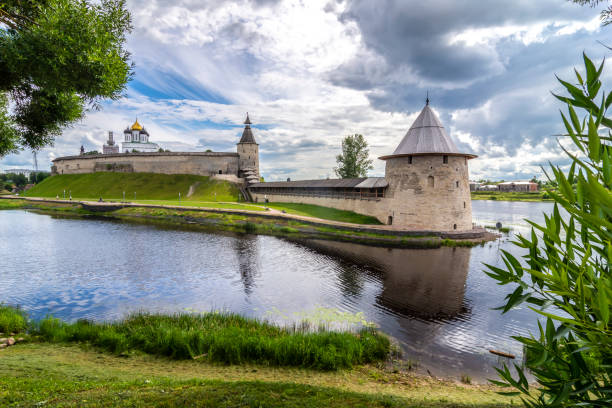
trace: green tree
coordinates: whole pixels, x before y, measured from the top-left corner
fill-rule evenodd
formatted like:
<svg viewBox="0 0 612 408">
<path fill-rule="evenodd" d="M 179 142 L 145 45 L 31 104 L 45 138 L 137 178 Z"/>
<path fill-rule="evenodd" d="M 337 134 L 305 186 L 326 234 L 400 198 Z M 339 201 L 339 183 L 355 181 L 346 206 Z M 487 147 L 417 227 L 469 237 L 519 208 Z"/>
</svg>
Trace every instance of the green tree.
<svg viewBox="0 0 612 408">
<path fill-rule="evenodd" d="M 52 143 L 65 127 L 82 118 L 88 109 L 98 109 L 103 98 L 119 99 L 132 73 L 132 66 L 129 61 L 129 54 L 125 49 L 126 35 L 131 29 L 131 18 L 125 6 L 125 0 L 0 0 L 0 24 L 5 25 L 0 30 L 0 157 L 23 148 L 38 149 Z M 8 110 L 9 102 L 13 108 Z"/>
<path fill-rule="evenodd" d="M 612 23 L 612 6 L 608 6 L 608 7 L 602 10 L 600 14 L 601 22 L 602 20 L 602 25 L 607 25 Z M 585 6 L 595 7 L 601 3 L 608 2 L 608 0 L 569 0 L 575 3 Z"/>
<path fill-rule="evenodd" d="M 531 222 L 532 228 L 530 236 L 519 235 L 515 244 L 526 251 L 523 263 L 503 250 L 504 269 L 489 265 L 487 273 L 502 285 L 511 284 L 518 285 L 513 293 L 509 294 L 502 308 L 504 313 L 524 302 L 546 319 L 545 325 L 539 324 L 538 337 L 514 337 L 524 345 L 525 368 L 515 365 L 518 378 L 514 377 L 506 366 L 498 372 L 502 380 L 495 384 L 517 389 L 508 394 L 520 394 L 527 407 L 595 407 L 612 406 L 612 328 L 610 324 L 612 289 L 612 274 L 609 267 L 612 254 L 612 155 L 611 137 L 612 119 L 606 116 L 606 111 L 612 103 L 612 94 L 600 93 L 603 63 L 597 68 L 588 57 L 584 54 L 585 74 L 575 70 L 577 85 L 558 79 L 570 96 L 554 95 L 567 105 L 568 114 L 560 113 L 572 147 L 561 146 L 573 163 L 567 172 L 552 164 L 547 178 L 558 185 L 558 191 L 548 190 L 555 203 L 552 214 L 546 215 L 542 225 Z M 530 388 L 523 369 L 529 370 L 536 378 L 539 386 Z M 560 207 L 566 210 L 569 216 L 561 216 Z M 581 121 L 580 111 L 585 114 Z"/>
<path fill-rule="evenodd" d="M 367 143 L 364 137 L 360 134 L 346 136 L 342 142 L 342 154 L 336 156 L 338 167 L 334 168 L 336 175 L 341 178 L 349 178 L 366 177 L 368 170 L 373 169 L 373 161 L 369 159 L 369 152 Z"/>
</svg>

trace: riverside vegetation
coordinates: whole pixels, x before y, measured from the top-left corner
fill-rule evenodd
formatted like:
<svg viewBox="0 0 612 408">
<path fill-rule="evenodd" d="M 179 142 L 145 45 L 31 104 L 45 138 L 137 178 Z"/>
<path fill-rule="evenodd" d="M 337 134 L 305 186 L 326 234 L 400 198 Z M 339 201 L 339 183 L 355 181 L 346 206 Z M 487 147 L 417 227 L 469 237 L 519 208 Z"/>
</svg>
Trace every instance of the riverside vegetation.
<svg viewBox="0 0 612 408">
<path fill-rule="evenodd" d="M 183 228 L 213 232 L 225 231 L 239 233 L 273 235 L 295 240 L 306 239 L 318 239 L 344 241 L 379 246 L 402 248 L 438 248 L 442 246 L 472 246 L 483 244 L 483 240 L 461 240 L 443 239 L 438 236 L 403 236 L 367 231 L 361 231 L 310 223 L 304 221 L 273 217 L 260 217 L 257 212 L 215 212 L 215 208 L 189 209 L 145 207 L 126 207 L 102 213 L 96 213 L 84 210 L 79 203 L 63 202 L 40 202 L 15 199 L 0 199 L 0 209 L 12 209 L 23 208 L 56 215 L 83 217 L 92 216 L 138 223 L 145 223 L 166 226 L 179 226 Z M 243 210 L 238 208 L 233 210 Z"/>
<path fill-rule="evenodd" d="M 389 339 L 368 326 L 357 331 L 333 332 L 304 324 L 286 329 L 268 323 L 231 314 L 214 313 L 165 315 L 137 314 L 115 323 L 96 323 L 84 321 L 68 323 L 49 317 L 34 323 L 19 309 L 0 305 L 0 331 L 15 331 L 27 340 L 0 351 L 4 371 L 0 379 L 0 406 L 151 406 L 270 407 L 287 406 L 312 407 L 512 407 L 511 399 L 494 394 L 495 388 L 454 383 L 416 376 L 399 369 L 396 363 L 388 367 L 392 350 Z"/>
<path fill-rule="evenodd" d="M 515 337 L 524 347 L 526 358 L 524 366 L 515 365 L 517 375 L 513 376 L 507 367 L 498 370 L 501 380 L 495 384 L 513 389 L 507 395 L 519 395 L 527 407 L 597 407 L 612 406 L 612 329 L 610 322 L 612 307 L 612 275 L 609 268 L 612 255 L 612 151 L 611 140 L 612 118 L 606 117 L 606 111 L 612 104 L 612 94 L 600 93 L 603 63 L 598 67 L 583 53 L 585 69 L 582 75 L 575 69 L 577 85 L 558 79 L 570 96 L 554 95 L 566 104 L 568 115 L 560 113 L 567 132 L 564 136 L 574 144 L 570 148 L 560 144 L 572 164 L 567 172 L 551 164 L 551 173 L 548 178 L 559 186 L 559 192 L 551 192 L 555 204 L 552 214 L 546 215 L 544 225 L 531 222 L 532 228 L 529 236 L 519 235 L 515 244 L 527 252 L 522 263 L 507 251 L 502 254 L 505 268 L 488 265 L 487 273 L 502 285 L 511 284 L 517 286 L 500 308 L 505 312 L 524 303 L 547 320 L 544 325 L 539 323 L 538 337 Z M 529 384 L 525 374 L 527 370 L 537 379 L 536 388 Z M 584 110 L 584 117 L 580 120 L 576 108 Z M 559 206 L 569 215 L 562 218 Z"/>
</svg>

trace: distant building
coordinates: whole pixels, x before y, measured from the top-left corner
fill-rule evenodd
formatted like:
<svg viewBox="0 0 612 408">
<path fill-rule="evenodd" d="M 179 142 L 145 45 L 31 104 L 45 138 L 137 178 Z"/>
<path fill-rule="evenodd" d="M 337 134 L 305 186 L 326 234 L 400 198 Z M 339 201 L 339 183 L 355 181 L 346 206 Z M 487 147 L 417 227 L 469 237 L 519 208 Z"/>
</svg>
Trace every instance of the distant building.
<svg viewBox="0 0 612 408">
<path fill-rule="evenodd" d="M 470 191 L 478 191 L 482 185 L 481 183 L 470 181 L 469 183 Z"/>
<path fill-rule="evenodd" d="M 15 168 L 11 169 L 6 169 L 2 172 L 5 174 L 21 174 L 27 177 L 29 177 L 31 173 L 37 172 L 37 171 L 33 169 L 28 169 Z"/>
<path fill-rule="evenodd" d="M 139 124 L 137 119 L 131 127 L 127 127 L 124 131 L 124 141 L 122 144 L 122 150 L 124 153 L 134 151 L 148 153 L 158 152 L 160 147 L 155 143 L 149 142 L 149 135 L 147 131 L 143 126 Z"/>
<path fill-rule="evenodd" d="M 103 154 L 114 154 L 119 153 L 119 146 L 115 143 L 112 131 L 108 131 L 108 138 L 107 142 L 103 146 Z"/>
<path fill-rule="evenodd" d="M 507 182 L 503 182 L 498 184 L 499 190 L 505 192 L 537 192 L 539 188 L 539 184 L 534 182 L 528 181 L 511 181 Z"/>
<path fill-rule="evenodd" d="M 481 185 L 478 189 L 478 191 L 498 191 L 499 189 L 497 185 L 493 184 L 489 184 L 485 185 Z"/>
</svg>

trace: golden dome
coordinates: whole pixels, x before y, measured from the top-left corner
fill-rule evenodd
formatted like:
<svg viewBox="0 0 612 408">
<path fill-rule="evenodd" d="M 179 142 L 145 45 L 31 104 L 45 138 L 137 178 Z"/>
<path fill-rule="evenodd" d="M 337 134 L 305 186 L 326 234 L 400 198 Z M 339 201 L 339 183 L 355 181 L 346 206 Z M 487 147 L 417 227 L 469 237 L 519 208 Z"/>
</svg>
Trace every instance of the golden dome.
<svg viewBox="0 0 612 408">
<path fill-rule="evenodd" d="M 132 126 L 131 125 L 131 130 L 137 130 L 139 131 L 143 129 L 143 128 L 139 123 L 137 119 L 136 120 Z"/>
</svg>

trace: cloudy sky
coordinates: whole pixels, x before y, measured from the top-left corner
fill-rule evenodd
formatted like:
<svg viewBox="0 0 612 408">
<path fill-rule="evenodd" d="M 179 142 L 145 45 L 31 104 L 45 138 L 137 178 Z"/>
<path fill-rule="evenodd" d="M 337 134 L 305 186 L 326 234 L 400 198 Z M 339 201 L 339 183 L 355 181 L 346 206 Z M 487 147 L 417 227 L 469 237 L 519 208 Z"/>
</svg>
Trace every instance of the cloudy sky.
<svg viewBox="0 0 612 408">
<path fill-rule="evenodd" d="M 560 132 L 559 104 L 549 92 L 560 90 L 553 75 L 570 78 L 572 66 L 580 67 L 582 50 L 598 61 L 611 53 L 597 42 L 612 43 L 612 28 L 599 27 L 599 8 L 581 7 L 564 0 L 427 0 L 132 0 L 127 2 L 133 16 L 134 30 L 127 44 L 135 64 L 135 75 L 123 100 L 103 104 L 103 110 L 89 113 L 83 121 L 66 130 L 53 147 L 42 150 L 38 155 L 39 169 L 48 169 L 53 158 L 77 153 L 82 144 L 88 150 L 100 149 L 110 129 L 120 138 L 123 129 L 137 118 L 151 134 L 151 140 L 173 151 L 234 151 L 248 110 L 260 148 L 261 171 L 267 180 L 332 177 L 342 137 L 359 132 L 366 137 L 375 166 L 370 175 L 384 175 L 384 163 L 376 158 L 393 151 L 423 106 L 426 93 L 452 138 L 462 150 L 480 155 L 471 162 L 471 178 L 520 179 L 540 174 L 539 166 L 551 162 L 564 163 L 554 135 Z M 0 168 L 33 167 L 31 151 L 0 159 Z M 608 69 L 603 83 L 612 84 L 612 69 Z"/>
</svg>

